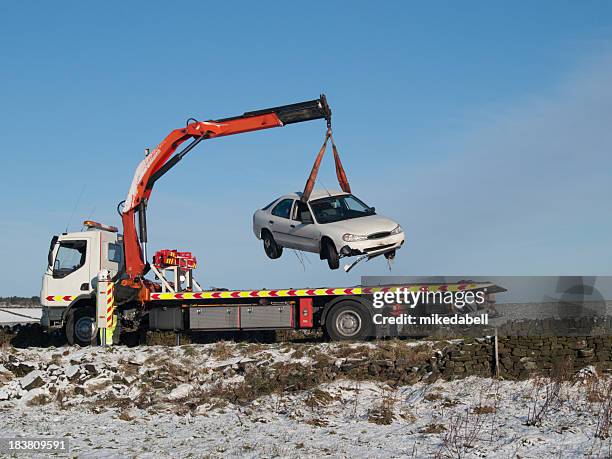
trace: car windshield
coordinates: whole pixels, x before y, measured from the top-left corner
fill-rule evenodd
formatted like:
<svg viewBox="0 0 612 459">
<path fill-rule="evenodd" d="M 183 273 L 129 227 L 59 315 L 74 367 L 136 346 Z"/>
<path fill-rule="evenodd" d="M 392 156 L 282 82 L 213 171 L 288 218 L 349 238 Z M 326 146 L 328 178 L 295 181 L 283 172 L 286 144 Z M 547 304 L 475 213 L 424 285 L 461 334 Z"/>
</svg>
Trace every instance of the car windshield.
<svg viewBox="0 0 612 459">
<path fill-rule="evenodd" d="M 318 223 L 329 223 L 367 216 L 375 214 L 374 210 L 352 195 L 341 195 L 339 196 L 332 196 L 312 201 L 310 203 L 311 208 Z"/>
</svg>

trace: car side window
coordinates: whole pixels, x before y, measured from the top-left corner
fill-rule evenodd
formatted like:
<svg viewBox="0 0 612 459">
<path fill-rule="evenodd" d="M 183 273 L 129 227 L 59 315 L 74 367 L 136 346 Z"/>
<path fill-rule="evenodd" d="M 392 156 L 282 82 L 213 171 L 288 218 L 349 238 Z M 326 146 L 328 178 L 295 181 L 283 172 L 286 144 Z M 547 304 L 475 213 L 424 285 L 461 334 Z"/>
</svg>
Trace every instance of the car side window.
<svg viewBox="0 0 612 459">
<path fill-rule="evenodd" d="M 311 213 L 307 205 L 301 201 L 297 201 L 296 205 L 294 208 L 292 219 L 298 221 L 303 222 L 302 218 L 301 218 L 303 213 L 306 213 L 307 216 L 310 216 L 310 219 L 306 221 L 312 222 L 312 218 Z"/>
<path fill-rule="evenodd" d="M 74 241 L 61 241 L 56 255 L 53 267 L 53 278 L 63 278 L 82 267 L 85 263 L 87 250 L 87 240 L 76 240 Z"/>
<path fill-rule="evenodd" d="M 283 218 L 289 219 L 293 203 L 293 199 L 284 199 L 279 202 L 271 211 L 272 215 Z"/>
</svg>

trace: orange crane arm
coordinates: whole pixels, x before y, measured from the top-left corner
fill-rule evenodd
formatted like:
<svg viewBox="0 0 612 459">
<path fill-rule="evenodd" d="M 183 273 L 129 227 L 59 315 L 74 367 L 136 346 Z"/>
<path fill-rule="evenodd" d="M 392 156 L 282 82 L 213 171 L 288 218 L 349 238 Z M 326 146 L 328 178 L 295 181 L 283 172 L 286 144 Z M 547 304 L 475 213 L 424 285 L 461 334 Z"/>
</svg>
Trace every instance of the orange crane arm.
<svg viewBox="0 0 612 459">
<path fill-rule="evenodd" d="M 217 120 L 191 122 L 184 128 L 174 130 L 151 152 L 141 162 L 137 168 L 121 213 L 123 226 L 124 247 L 126 271 L 130 280 L 141 278 L 147 272 L 146 251 L 147 236 L 146 223 L 146 208 L 155 182 L 177 163 L 202 140 L 218 137 L 283 126 L 288 124 L 324 118 L 329 121 L 332 115 L 325 97 L 321 95 L 320 99 L 245 113 L 239 116 Z M 183 150 L 175 154 L 179 146 L 188 139 L 194 139 Z M 138 215 L 139 232 L 136 228 L 136 219 Z"/>
</svg>

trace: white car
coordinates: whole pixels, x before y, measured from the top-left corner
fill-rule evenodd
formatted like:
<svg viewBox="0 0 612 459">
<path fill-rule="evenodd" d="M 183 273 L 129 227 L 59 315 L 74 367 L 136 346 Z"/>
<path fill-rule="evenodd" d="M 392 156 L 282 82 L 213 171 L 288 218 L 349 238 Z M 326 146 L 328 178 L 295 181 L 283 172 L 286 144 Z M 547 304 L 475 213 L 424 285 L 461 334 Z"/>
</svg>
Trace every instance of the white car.
<svg viewBox="0 0 612 459">
<path fill-rule="evenodd" d="M 253 230 L 256 237 L 263 240 L 264 250 L 268 257 L 275 259 L 280 257 L 284 247 L 298 250 L 319 253 L 321 259 L 327 259 L 330 269 L 338 269 L 340 257 L 360 256 L 368 258 L 384 254 L 386 258 L 391 259 L 395 256 L 395 251 L 401 247 L 404 242 L 404 234 L 399 224 L 391 219 L 376 214 L 374 208 L 368 206 L 351 194 L 339 191 L 314 190 L 307 204 L 300 201 L 301 193 L 290 193 L 275 200 L 263 208 L 256 211 L 253 217 Z"/>
</svg>

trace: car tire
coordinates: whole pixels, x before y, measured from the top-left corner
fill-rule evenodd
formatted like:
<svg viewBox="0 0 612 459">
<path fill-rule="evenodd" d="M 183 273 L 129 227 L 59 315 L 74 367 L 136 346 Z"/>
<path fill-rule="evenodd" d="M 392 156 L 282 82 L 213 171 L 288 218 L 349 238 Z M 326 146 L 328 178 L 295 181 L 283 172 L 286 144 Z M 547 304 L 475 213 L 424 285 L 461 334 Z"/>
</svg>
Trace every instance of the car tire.
<svg viewBox="0 0 612 459">
<path fill-rule="evenodd" d="M 66 335 L 68 343 L 72 345 L 77 344 L 84 347 L 98 342 L 98 328 L 96 324 L 95 311 L 95 306 L 87 306 L 77 307 L 70 310 L 66 322 Z"/>
<path fill-rule="evenodd" d="M 325 238 L 322 249 L 323 251 L 322 253 L 324 258 L 327 259 L 329 268 L 334 270 L 339 268 L 339 256 L 334 244 L 331 240 Z"/>
<path fill-rule="evenodd" d="M 281 256 L 283 251 L 282 247 L 277 244 L 272 235 L 268 230 L 262 230 L 262 238 L 263 242 L 264 250 L 267 256 L 272 259 L 277 259 Z"/>
<path fill-rule="evenodd" d="M 326 334 L 331 340 L 337 341 L 365 340 L 370 336 L 372 327 L 371 316 L 364 305 L 356 301 L 345 301 L 336 304 L 326 317 L 325 322 L 325 330 Z"/>
</svg>

